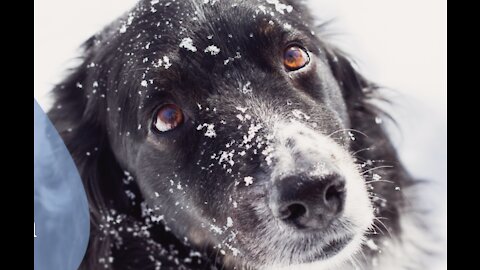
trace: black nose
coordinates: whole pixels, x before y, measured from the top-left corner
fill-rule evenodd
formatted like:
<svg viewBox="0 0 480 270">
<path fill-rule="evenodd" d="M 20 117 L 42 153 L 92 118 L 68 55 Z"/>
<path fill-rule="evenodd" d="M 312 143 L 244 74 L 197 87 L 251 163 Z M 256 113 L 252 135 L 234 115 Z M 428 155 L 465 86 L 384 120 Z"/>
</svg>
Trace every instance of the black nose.
<svg viewBox="0 0 480 270">
<path fill-rule="evenodd" d="M 300 229 L 320 229 L 325 228 L 335 219 L 340 215 L 344 208 L 345 194 L 345 179 L 337 173 L 320 178 L 315 178 L 303 176 L 290 176 L 279 180 L 275 182 L 270 198 L 270 206 L 275 216 L 284 222 L 294 226 Z"/>
</svg>

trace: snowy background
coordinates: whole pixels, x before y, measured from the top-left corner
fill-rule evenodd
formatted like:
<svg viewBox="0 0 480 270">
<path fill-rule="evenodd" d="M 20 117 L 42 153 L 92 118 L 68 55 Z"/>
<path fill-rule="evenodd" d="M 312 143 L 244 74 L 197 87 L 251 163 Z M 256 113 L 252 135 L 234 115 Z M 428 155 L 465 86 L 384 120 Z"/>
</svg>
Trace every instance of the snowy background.
<svg viewBox="0 0 480 270">
<path fill-rule="evenodd" d="M 399 123 L 400 128 L 393 128 L 392 132 L 403 159 L 409 169 L 416 177 L 434 181 L 435 185 L 431 192 L 425 195 L 438 211 L 438 216 L 445 229 L 446 209 L 446 116 L 446 0 L 410 0 L 396 1 L 374 0 L 309 0 L 310 4 L 318 18 L 335 20 L 330 29 L 337 34 L 334 38 L 335 43 L 356 58 L 361 72 L 374 81 L 393 90 L 390 96 L 395 103 L 388 110 Z M 45 111 L 52 104 L 48 93 L 52 86 L 63 78 L 67 69 L 77 64 L 75 58 L 78 54 L 78 46 L 98 30 L 134 5 L 137 0 L 34 0 L 34 96 Z"/>
</svg>

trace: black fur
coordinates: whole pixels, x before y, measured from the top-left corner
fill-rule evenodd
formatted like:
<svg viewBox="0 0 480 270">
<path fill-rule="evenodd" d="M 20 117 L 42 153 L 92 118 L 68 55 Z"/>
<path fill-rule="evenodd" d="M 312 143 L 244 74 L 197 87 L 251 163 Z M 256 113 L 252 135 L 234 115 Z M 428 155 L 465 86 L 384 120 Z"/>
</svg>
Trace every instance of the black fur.
<svg viewBox="0 0 480 270">
<path fill-rule="evenodd" d="M 370 183 L 376 196 L 386 199 L 372 199 L 376 209 L 376 215 L 385 218 L 375 223 L 380 233 L 369 236 L 374 239 L 400 234 L 399 220 L 404 198 L 396 187 L 403 188 L 413 183 L 403 167 L 382 125 L 375 121 L 384 114 L 370 102 L 379 97 L 377 87 L 359 74 L 348 57 L 321 37 L 321 29 L 316 27 L 306 8 L 293 0 L 288 1 L 294 11 L 282 14 L 264 1 L 251 0 L 240 2 L 234 7 L 230 1 L 176 1 L 142 1 L 129 13 L 86 42 L 84 46 L 83 64 L 72 72 L 68 78 L 54 89 L 55 103 L 49 115 L 63 138 L 79 169 L 90 202 L 92 231 L 88 250 L 81 269 L 155 269 L 161 265 L 162 269 L 196 269 L 253 267 L 263 261 L 260 254 L 236 258 L 223 256 L 214 246 L 215 238 L 202 231 L 199 216 L 223 221 L 230 214 L 248 221 L 238 224 L 245 231 L 256 229 L 255 217 L 248 213 L 249 201 L 262 195 L 240 188 L 232 192 L 232 181 L 247 175 L 269 175 L 269 170 L 261 154 L 248 152 L 244 158 L 238 158 L 228 174 L 223 166 L 209 167 L 212 154 L 220 152 L 233 138 L 240 142 L 249 126 L 238 128 L 236 106 L 247 105 L 251 100 L 282 116 L 288 100 L 293 107 L 309 113 L 319 125 L 320 133 L 329 134 L 339 129 L 352 129 L 356 139 L 350 142 L 341 134 L 334 139 L 341 145 L 346 145 L 366 171 L 379 166 L 389 166 L 368 172 L 364 178 L 371 179 L 374 172 L 394 183 L 376 182 Z M 317 69 L 288 78 L 279 59 L 288 42 L 300 43 L 319 58 L 330 71 L 322 74 Z M 190 117 L 181 127 L 165 134 L 151 133 L 151 119 L 158 106 L 165 102 L 176 102 Z M 208 138 L 196 127 L 204 123 L 215 123 L 216 138 Z M 322 77 L 334 78 L 341 90 L 340 97 L 323 83 Z M 198 51 L 194 52 L 178 47 L 184 37 L 191 37 Z M 153 67 L 151 63 L 168 55 L 172 67 Z M 229 197 L 243 197 L 237 213 L 229 205 Z M 212 43 L 221 49 L 218 55 L 210 55 L 202 51 Z M 240 92 L 243 87 L 254 89 L 249 97 Z M 376 252 L 365 247 L 364 253 L 369 257 L 377 256 Z M 267 15 L 257 8 L 260 3 L 268 7 Z M 283 29 L 285 22 L 292 26 L 293 32 Z M 194 214 L 181 206 L 196 207 Z M 199 229 L 199 240 L 190 240 Z M 156 220 L 160 214 L 164 215 L 162 223 Z M 197 8 L 190 2 L 199 2 Z"/>
</svg>

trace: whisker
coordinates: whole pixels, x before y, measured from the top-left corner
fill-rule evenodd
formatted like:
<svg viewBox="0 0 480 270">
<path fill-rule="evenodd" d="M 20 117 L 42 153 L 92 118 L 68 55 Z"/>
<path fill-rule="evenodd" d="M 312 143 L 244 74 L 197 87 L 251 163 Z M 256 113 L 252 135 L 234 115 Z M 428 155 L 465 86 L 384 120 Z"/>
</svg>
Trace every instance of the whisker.
<svg viewBox="0 0 480 270">
<path fill-rule="evenodd" d="M 381 180 L 369 180 L 364 183 L 369 184 L 379 182 L 383 182 L 387 183 L 394 184 L 394 182 L 389 180 L 385 180 L 379 179 Z"/>
<path fill-rule="evenodd" d="M 354 156 L 361 152 L 367 151 L 372 149 L 370 148 L 372 147 L 366 147 L 368 148 L 364 148 L 359 150 L 352 153 L 352 156 Z"/>
<path fill-rule="evenodd" d="M 390 237 L 394 237 L 393 236 L 391 232 L 387 226 L 381 221 L 382 217 L 375 217 L 374 220 L 378 222 L 379 222 L 379 224 L 383 226 L 389 235 Z M 382 219 L 387 219 L 388 218 L 384 218 Z"/>
<path fill-rule="evenodd" d="M 357 257 L 353 256 L 350 259 L 350 261 L 353 265 L 355 270 L 363 270 L 362 264 L 361 263 L 358 259 Z M 360 249 L 361 254 L 365 257 L 364 253 Z"/>
<path fill-rule="evenodd" d="M 378 230 L 383 235 L 385 235 L 385 232 L 376 224 L 374 223 L 371 225 L 375 227 L 374 228 Z M 378 233 L 378 232 L 375 231 L 375 233 L 379 234 Z"/>
<path fill-rule="evenodd" d="M 362 250 L 360 250 L 360 254 L 362 255 L 363 260 L 365 263 L 366 265 L 367 263 L 367 256 L 366 256 L 364 251 Z M 362 267 L 361 269 L 363 269 Z"/>
<path fill-rule="evenodd" d="M 328 135 L 327 137 L 330 137 L 340 132 L 349 131 L 358 133 L 366 137 L 366 138 L 370 137 L 368 135 L 358 130 L 354 129 L 342 129 L 335 131 Z"/>
<path fill-rule="evenodd" d="M 380 169 L 387 168 L 394 168 L 394 166 L 386 165 L 382 166 L 380 166 L 369 169 L 362 172 L 360 173 L 363 175 L 369 172 Z"/>
<path fill-rule="evenodd" d="M 387 201 L 386 199 L 380 196 L 377 195 L 379 194 L 369 194 L 369 197 L 372 199 L 377 199 L 383 201 Z"/>
<path fill-rule="evenodd" d="M 358 269 L 358 266 L 356 260 L 354 256 L 350 256 L 352 257 L 348 258 L 349 263 L 355 268 L 353 269 Z"/>
</svg>

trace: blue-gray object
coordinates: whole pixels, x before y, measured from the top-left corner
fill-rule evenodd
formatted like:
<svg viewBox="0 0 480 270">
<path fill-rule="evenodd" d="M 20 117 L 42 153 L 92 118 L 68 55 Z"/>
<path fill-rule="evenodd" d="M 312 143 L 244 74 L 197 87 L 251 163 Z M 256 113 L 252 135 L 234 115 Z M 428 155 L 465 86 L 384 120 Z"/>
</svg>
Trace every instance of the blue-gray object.
<svg viewBox="0 0 480 270">
<path fill-rule="evenodd" d="M 76 270 L 85 254 L 89 237 L 89 211 L 85 192 L 77 169 L 64 143 L 54 127 L 36 101 L 34 99 L 34 232 L 37 236 L 34 240 L 34 270 Z"/>
</svg>

